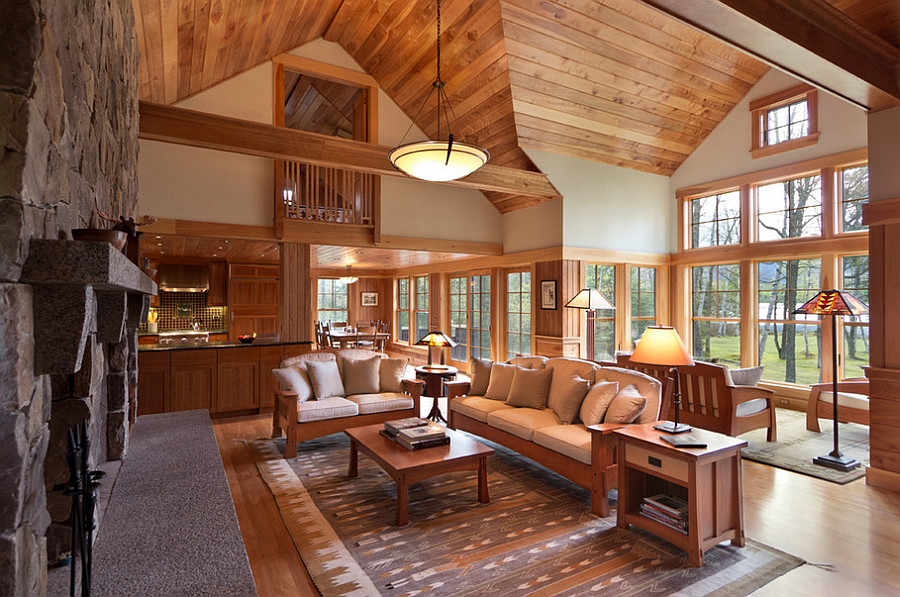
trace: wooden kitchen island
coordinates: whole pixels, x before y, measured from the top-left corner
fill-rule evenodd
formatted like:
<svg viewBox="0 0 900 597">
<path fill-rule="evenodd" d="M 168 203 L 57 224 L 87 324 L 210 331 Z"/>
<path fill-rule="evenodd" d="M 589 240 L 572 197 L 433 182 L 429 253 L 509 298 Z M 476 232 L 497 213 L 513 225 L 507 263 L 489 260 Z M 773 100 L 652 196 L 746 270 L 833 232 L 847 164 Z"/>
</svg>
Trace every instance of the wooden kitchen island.
<svg viewBox="0 0 900 597">
<path fill-rule="evenodd" d="M 250 344 L 232 342 L 193 344 L 143 345 L 138 348 L 138 415 L 201 409 L 208 409 L 211 415 L 244 414 L 272 411 L 276 380 L 271 370 L 277 368 L 284 358 L 312 351 L 312 342 L 257 342 Z"/>
</svg>

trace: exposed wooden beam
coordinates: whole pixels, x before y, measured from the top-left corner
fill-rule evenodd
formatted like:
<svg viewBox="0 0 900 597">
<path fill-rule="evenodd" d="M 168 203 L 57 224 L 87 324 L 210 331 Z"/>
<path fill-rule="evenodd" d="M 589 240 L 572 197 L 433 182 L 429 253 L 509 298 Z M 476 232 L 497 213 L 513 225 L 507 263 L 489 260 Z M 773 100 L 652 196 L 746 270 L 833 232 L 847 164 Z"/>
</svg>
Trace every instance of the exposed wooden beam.
<svg viewBox="0 0 900 597">
<path fill-rule="evenodd" d="M 897 77 L 900 66 L 900 50 L 861 28 L 827 3 L 819 0 L 692 0 L 642 0 L 647 4 L 737 47 L 806 81 L 867 109 L 875 111 L 900 105 L 900 82 Z"/>
<path fill-rule="evenodd" d="M 290 160 L 389 176 L 406 176 L 394 169 L 388 158 L 388 147 L 231 118 L 141 101 L 139 138 L 284 160 Z M 488 164 L 466 178 L 446 183 L 475 189 L 551 200 L 561 198 L 560 194 L 543 173 L 501 167 Z"/>
</svg>

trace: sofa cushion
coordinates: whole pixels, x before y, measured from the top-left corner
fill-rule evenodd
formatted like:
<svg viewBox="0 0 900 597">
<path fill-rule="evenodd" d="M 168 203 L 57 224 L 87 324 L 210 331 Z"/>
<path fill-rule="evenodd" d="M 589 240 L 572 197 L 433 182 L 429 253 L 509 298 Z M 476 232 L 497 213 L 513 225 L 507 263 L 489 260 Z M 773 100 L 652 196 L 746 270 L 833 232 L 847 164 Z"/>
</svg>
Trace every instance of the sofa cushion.
<svg viewBox="0 0 900 597">
<path fill-rule="evenodd" d="M 402 381 L 405 375 L 409 360 L 407 357 L 402 358 L 391 358 L 381 359 L 380 366 L 380 379 L 379 392 L 402 392 Z"/>
<path fill-rule="evenodd" d="M 342 397 L 331 397 L 326 399 L 308 401 L 298 405 L 298 423 L 306 423 L 330 419 L 355 416 L 359 414 L 359 407 L 354 403 Z"/>
<path fill-rule="evenodd" d="M 595 383 L 590 389 L 584 399 L 580 408 L 579 415 L 582 422 L 586 425 L 595 425 L 603 422 L 605 416 L 610 404 L 613 400 L 618 392 L 619 386 L 618 382 L 612 381 Z"/>
<path fill-rule="evenodd" d="M 490 378 L 493 363 L 489 360 L 472 357 L 469 361 L 469 374 L 471 379 L 469 395 L 480 396 L 484 396 L 487 390 Z"/>
<path fill-rule="evenodd" d="M 547 399 L 553 371 L 549 369 L 526 369 L 518 366 L 514 374 L 506 403 L 515 407 L 525 407 L 539 409 L 545 408 L 547 404 Z"/>
<path fill-rule="evenodd" d="M 344 379 L 344 363 L 348 360 L 365 360 L 371 358 L 382 358 L 387 356 L 380 353 L 376 353 L 369 349 L 363 349 L 350 348 L 346 349 L 339 349 L 336 354 L 338 367 L 341 378 Z"/>
<path fill-rule="evenodd" d="M 561 425 L 545 427 L 535 430 L 534 435 L 534 443 L 542 446 L 587 465 L 591 465 L 591 434 L 582 423 L 572 425 Z"/>
<path fill-rule="evenodd" d="M 332 397 L 343 397 L 345 392 L 336 361 L 307 361 L 307 369 L 316 399 L 320 400 Z"/>
<path fill-rule="evenodd" d="M 527 356 L 521 356 L 515 357 L 509 360 L 508 363 L 523 367 L 527 369 L 543 369 L 549 359 L 547 357 L 536 355 L 529 355 Z"/>
<path fill-rule="evenodd" d="M 400 393 L 387 392 L 389 393 L 378 393 L 356 394 L 348 396 L 347 400 L 357 404 L 360 415 L 406 409 L 412 409 L 414 405 L 413 399 L 408 395 Z"/>
<path fill-rule="evenodd" d="M 768 409 L 768 401 L 764 398 L 756 398 L 738 404 L 735 410 L 738 417 L 744 417 L 753 415 L 764 411 Z"/>
<path fill-rule="evenodd" d="M 329 361 L 336 361 L 337 358 L 334 352 L 320 351 L 322 352 L 313 352 L 286 358 L 281 362 L 281 367 L 296 366 L 302 370 L 307 371 L 307 363 L 314 361 L 320 362 Z"/>
<path fill-rule="evenodd" d="M 662 385 L 659 380 L 638 371 L 617 367 L 603 366 L 595 372 L 595 381 L 617 381 L 620 388 L 630 385 L 634 385 L 640 394 L 648 399 L 647 407 L 635 422 L 640 423 L 656 422 L 660 417 L 660 406 L 662 394 Z"/>
<path fill-rule="evenodd" d="M 566 357 L 555 357 L 547 361 L 546 367 L 553 370 L 553 379 L 551 383 L 547 406 L 557 412 L 563 409 L 569 387 L 568 380 L 577 375 L 593 384 L 595 380 L 595 370 L 600 368 L 598 364 L 588 361 Z"/>
<path fill-rule="evenodd" d="M 726 369 L 726 381 L 729 385 L 744 386 L 756 386 L 762 377 L 764 366 L 732 369 Z"/>
<path fill-rule="evenodd" d="M 273 369 L 273 373 L 278 381 L 282 390 L 295 393 L 297 394 L 298 403 L 307 401 L 314 397 L 312 388 L 305 370 L 295 366 Z"/>
<path fill-rule="evenodd" d="M 495 400 L 506 401 L 508 397 L 510 388 L 516 371 L 516 366 L 503 363 L 494 363 L 491 368 L 491 373 L 490 378 L 484 397 Z"/>
<path fill-rule="evenodd" d="M 838 406 L 843 407 L 862 410 L 869 410 L 869 396 L 865 394 L 861 394 L 848 392 L 844 392 L 838 391 Z M 819 395 L 819 400 L 832 405 L 833 399 L 833 391 L 822 391 Z M 747 402 L 754 402 L 756 400 Z"/>
<path fill-rule="evenodd" d="M 557 384 L 560 389 L 560 394 L 556 399 L 554 411 L 559 417 L 562 424 L 567 425 L 572 423 L 577 419 L 580 408 L 586 395 L 590 388 L 590 383 L 579 376 L 575 375 L 565 380 L 565 384 Z"/>
<path fill-rule="evenodd" d="M 647 399 L 637 389 L 634 385 L 628 385 L 618 391 L 606 412 L 604 419 L 604 423 L 624 423 L 626 424 L 634 422 L 645 409 L 647 405 Z"/>
<path fill-rule="evenodd" d="M 524 408 L 510 408 L 489 413 L 487 417 L 487 422 L 490 426 L 509 433 L 528 441 L 533 441 L 534 430 L 554 425 L 560 425 L 558 416 L 550 409 L 539 410 Z"/>
<path fill-rule="evenodd" d="M 483 423 L 486 423 L 488 414 L 500 410 L 508 410 L 514 408 L 501 401 L 493 400 L 479 396 L 463 396 L 451 400 L 449 406 L 450 410 Z"/>
<path fill-rule="evenodd" d="M 376 356 L 360 360 L 352 359 L 344 359 L 344 367 L 343 378 L 344 390 L 346 395 L 360 394 L 377 394 L 380 390 L 380 372 L 381 358 Z"/>
</svg>

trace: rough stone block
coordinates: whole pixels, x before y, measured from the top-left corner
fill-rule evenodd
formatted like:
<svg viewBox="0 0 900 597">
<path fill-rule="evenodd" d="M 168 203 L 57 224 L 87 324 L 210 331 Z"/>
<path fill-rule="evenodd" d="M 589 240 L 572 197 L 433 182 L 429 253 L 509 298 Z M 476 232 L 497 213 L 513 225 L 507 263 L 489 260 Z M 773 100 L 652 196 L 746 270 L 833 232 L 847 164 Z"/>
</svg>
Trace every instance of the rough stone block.
<svg viewBox="0 0 900 597">
<path fill-rule="evenodd" d="M 108 413 L 107 422 L 107 455 L 109 460 L 116 460 L 121 459 L 127 454 L 128 434 L 128 414 L 127 410 Z"/>
<path fill-rule="evenodd" d="M 104 343 L 119 343 L 123 338 L 125 328 L 127 309 L 127 294 L 123 292 L 96 292 L 98 310 L 97 325 L 97 340 Z"/>
<path fill-rule="evenodd" d="M 127 409 L 128 401 L 128 384 L 126 371 L 111 373 L 107 376 L 107 406 L 109 411 L 118 411 Z"/>
<path fill-rule="evenodd" d="M 129 337 L 132 333 L 125 333 L 121 341 L 113 344 L 109 344 L 107 349 L 108 357 L 108 367 L 110 371 L 126 371 L 128 367 L 129 355 Z"/>
<path fill-rule="evenodd" d="M 31 401 L 35 382 L 33 354 L 34 338 L 32 333 L 33 325 L 32 293 L 30 287 L 19 284 L 0 284 L 0 326 L 0 377 L 3 381 L 0 385 L 0 410 L 13 411 L 21 409 Z"/>
<path fill-rule="evenodd" d="M 29 447 L 24 431 L 26 425 L 25 416 L 22 412 L 0 413 L 0 446 L 4 446 L 0 453 L 0 529 L 16 529 L 22 521 L 22 513 L 24 509 L 25 491 L 25 470 L 28 465 Z"/>
<path fill-rule="evenodd" d="M 34 287 L 35 323 L 34 327 L 35 349 L 35 373 L 74 373 L 80 369 L 82 357 L 88 334 L 95 323 L 95 308 L 93 288 L 81 286 L 52 286 L 41 285 Z"/>
</svg>

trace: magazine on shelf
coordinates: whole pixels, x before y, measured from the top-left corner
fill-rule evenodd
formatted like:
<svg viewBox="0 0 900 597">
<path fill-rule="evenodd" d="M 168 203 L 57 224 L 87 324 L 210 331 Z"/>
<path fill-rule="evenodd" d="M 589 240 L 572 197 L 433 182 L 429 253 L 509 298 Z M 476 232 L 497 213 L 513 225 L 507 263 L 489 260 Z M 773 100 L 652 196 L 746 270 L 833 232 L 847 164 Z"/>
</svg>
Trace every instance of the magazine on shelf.
<svg viewBox="0 0 900 597">
<path fill-rule="evenodd" d="M 403 429 L 413 428 L 426 426 L 429 424 L 428 420 L 418 417 L 410 417 L 400 420 L 388 421 L 384 423 L 384 429 L 393 435 L 396 436 L 399 431 Z"/>
<path fill-rule="evenodd" d="M 441 426 L 430 426 L 413 427 L 400 430 L 397 434 L 399 438 L 403 438 L 411 442 L 417 440 L 438 439 L 446 437 L 446 432 Z"/>
<path fill-rule="evenodd" d="M 688 511 L 688 505 L 687 501 L 679 497 L 665 494 L 658 494 L 653 496 L 645 497 L 644 502 L 649 505 L 654 507 L 661 511 L 677 517 L 687 517 Z"/>
<path fill-rule="evenodd" d="M 646 504 L 642 504 L 640 510 L 642 515 L 663 525 L 685 534 L 688 534 L 688 521 L 685 519 L 674 518 L 658 511 L 650 507 Z"/>
<path fill-rule="evenodd" d="M 450 437 L 445 435 L 445 436 L 436 438 L 411 441 L 399 434 L 396 439 L 397 443 L 410 450 L 415 450 L 446 445 L 450 443 Z"/>
</svg>

